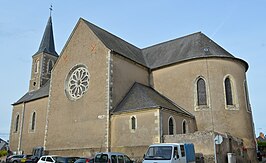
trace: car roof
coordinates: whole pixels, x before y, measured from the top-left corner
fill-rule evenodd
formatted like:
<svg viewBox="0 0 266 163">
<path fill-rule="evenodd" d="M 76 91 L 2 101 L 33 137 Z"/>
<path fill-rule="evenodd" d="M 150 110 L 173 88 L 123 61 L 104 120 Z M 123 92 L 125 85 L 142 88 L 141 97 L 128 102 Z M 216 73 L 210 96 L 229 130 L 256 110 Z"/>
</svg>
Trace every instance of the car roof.
<svg viewBox="0 0 266 163">
<path fill-rule="evenodd" d="M 101 154 L 114 155 L 126 155 L 124 153 L 116 152 L 98 152 L 100 153 L 96 153 L 96 155 Z"/>
<path fill-rule="evenodd" d="M 162 143 L 158 144 L 153 144 L 149 146 L 170 146 L 179 145 L 183 145 L 186 143 Z"/>
<path fill-rule="evenodd" d="M 40 157 L 60 157 L 62 156 L 54 155 L 44 155 L 42 156 Z"/>
</svg>

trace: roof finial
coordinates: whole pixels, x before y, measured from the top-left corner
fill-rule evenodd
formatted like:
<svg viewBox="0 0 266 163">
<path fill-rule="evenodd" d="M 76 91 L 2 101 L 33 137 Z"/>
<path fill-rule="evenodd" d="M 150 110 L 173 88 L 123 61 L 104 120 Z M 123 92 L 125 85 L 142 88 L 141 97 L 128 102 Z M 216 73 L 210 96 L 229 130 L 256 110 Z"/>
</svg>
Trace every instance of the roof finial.
<svg viewBox="0 0 266 163">
<path fill-rule="evenodd" d="M 53 11 L 52 7 L 53 7 L 51 3 L 49 10 L 50 8 L 50 16 L 51 18 L 52 9 Z"/>
</svg>

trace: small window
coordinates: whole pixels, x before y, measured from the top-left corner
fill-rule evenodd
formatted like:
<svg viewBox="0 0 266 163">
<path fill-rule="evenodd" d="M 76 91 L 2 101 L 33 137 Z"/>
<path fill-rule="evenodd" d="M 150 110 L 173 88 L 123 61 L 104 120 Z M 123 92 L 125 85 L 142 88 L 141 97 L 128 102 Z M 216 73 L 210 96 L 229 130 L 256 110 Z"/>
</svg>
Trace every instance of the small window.
<svg viewBox="0 0 266 163">
<path fill-rule="evenodd" d="M 117 159 L 116 155 L 112 155 L 111 157 L 112 163 L 117 163 Z"/>
<path fill-rule="evenodd" d="M 169 128 L 169 135 L 173 135 L 174 133 L 174 124 L 172 116 L 169 120 L 168 124 Z"/>
<path fill-rule="evenodd" d="M 46 162 L 53 162 L 52 158 L 51 157 L 47 157 L 46 160 Z"/>
<path fill-rule="evenodd" d="M 197 82 L 197 102 L 198 106 L 203 105 L 207 105 L 206 89 L 206 85 L 204 80 L 201 78 L 199 78 Z"/>
<path fill-rule="evenodd" d="M 245 95 L 246 99 L 247 110 L 250 112 L 251 112 L 251 109 L 249 97 L 248 88 L 246 80 L 244 82 Z"/>
<path fill-rule="evenodd" d="M 131 118 L 131 129 L 134 130 L 136 129 L 136 119 L 133 115 Z"/>
<path fill-rule="evenodd" d="M 42 157 L 41 160 L 44 161 L 45 161 L 45 158 L 47 157 Z"/>
<path fill-rule="evenodd" d="M 39 62 L 41 62 L 37 59 L 35 62 L 34 67 L 34 72 L 37 73 L 38 73 L 39 69 Z"/>
<path fill-rule="evenodd" d="M 188 133 L 187 132 L 187 124 L 185 119 L 182 124 L 183 135 L 184 134 Z"/>
<path fill-rule="evenodd" d="M 18 130 L 19 122 L 19 115 L 16 116 L 15 125 L 15 132 L 19 131 Z"/>
<path fill-rule="evenodd" d="M 108 163 L 108 155 L 106 154 L 99 154 L 95 156 L 95 163 Z"/>
<path fill-rule="evenodd" d="M 36 113 L 34 111 L 32 115 L 31 126 L 31 130 L 35 130 L 36 118 Z"/>
<path fill-rule="evenodd" d="M 233 101 L 232 88 L 231 82 L 229 77 L 228 76 L 225 80 L 225 88 L 226 102 L 227 105 L 233 105 Z"/>
<path fill-rule="evenodd" d="M 174 147 L 174 151 L 173 158 L 179 158 L 178 149 L 177 147 Z"/>
<path fill-rule="evenodd" d="M 185 156 L 185 152 L 184 145 L 180 145 L 181 155 L 181 157 L 184 157 Z"/>
<path fill-rule="evenodd" d="M 122 155 L 118 155 L 117 157 L 118 159 L 118 163 L 124 163 L 124 159 Z"/>
<path fill-rule="evenodd" d="M 48 65 L 48 73 L 51 73 L 52 67 L 53 69 L 53 64 L 52 60 L 49 60 Z"/>
</svg>

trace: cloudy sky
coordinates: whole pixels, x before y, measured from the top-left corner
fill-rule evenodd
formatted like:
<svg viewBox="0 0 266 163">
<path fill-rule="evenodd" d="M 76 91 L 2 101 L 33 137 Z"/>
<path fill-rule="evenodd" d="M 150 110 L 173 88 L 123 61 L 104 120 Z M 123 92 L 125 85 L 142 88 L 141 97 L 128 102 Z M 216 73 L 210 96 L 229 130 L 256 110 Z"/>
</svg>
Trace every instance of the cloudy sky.
<svg viewBox="0 0 266 163">
<path fill-rule="evenodd" d="M 120 0 L 111 0 L 107 1 L 99 0 L 95 1 L 83 0 L 68 0 L 64 1 L 46 0 L 47 1 L 35 0 L 18 1 L 12 0 L 1 0 L 0 20 L 1 76 L 0 84 L 2 87 L 0 97 L 0 138 L 7 140 L 9 135 L 12 109 L 12 104 L 28 91 L 31 70 L 32 56 L 38 49 L 49 15 L 49 8 L 52 3 L 53 7 L 52 18 L 57 52 L 60 53 L 62 49 L 79 18 L 81 17 L 141 48 L 176 38 L 193 33 L 201 31 L 236 57 L 240 58 L 248 62 L 249 66 L 247 73 L 248 84 L 256 133 L 261 132 L 266 132 L 266 124 L 264 119 L 266 114 L 264 102 L 266 98 L 266 15 L 266 0 L 225 0 L 221 1 L 205 0 L 159 0 L 155 1 L 147 0 L 136 0 L 132 1 Z"/>
</svg>

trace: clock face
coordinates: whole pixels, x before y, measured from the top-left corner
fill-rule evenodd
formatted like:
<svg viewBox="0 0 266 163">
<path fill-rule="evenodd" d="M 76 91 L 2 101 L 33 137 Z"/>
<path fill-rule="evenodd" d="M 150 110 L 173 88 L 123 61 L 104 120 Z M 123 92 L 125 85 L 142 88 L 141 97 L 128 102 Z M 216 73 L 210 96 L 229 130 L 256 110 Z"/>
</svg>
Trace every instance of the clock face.
<svg viewBox="0 0 266 163">
<path fill-rule="evenodd" d="M 86 66 L 82 64 L 81 64 L 73 67 L 70 71 L 67 77 L 66 82 L 65 84 L 66 88 L 65 90 L 67 95 L 70 100 L 76 100 L 81 98 L 87 91 L 89 87 L 89 82 L 90 76 Z"/>
</svg>

